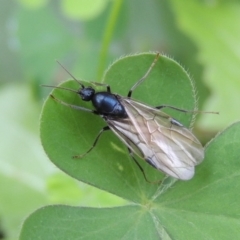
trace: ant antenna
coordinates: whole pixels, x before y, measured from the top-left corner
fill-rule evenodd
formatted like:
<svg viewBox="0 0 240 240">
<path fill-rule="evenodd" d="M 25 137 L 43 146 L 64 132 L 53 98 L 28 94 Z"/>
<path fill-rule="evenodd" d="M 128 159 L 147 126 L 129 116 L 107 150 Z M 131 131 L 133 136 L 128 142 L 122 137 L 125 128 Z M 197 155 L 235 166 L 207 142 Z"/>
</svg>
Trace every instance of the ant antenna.
<svg viewBox="0 0 240 240">
<path fill-rule="evenodd" d="M 62 87 L 49 85 L 40 85 L 43 87 L 47 87 L 61 89 L 73 92 L 78 94 L 79 92 L 69 88 Z"/>
<path fill-rule="evenodd" d="M 55 61 L 69 74 L 76 82 L 78 82 L 79 85 L 83 88 L 84 88 L 84 85 L 71 74 L 58 60 Z"/>
</svg>

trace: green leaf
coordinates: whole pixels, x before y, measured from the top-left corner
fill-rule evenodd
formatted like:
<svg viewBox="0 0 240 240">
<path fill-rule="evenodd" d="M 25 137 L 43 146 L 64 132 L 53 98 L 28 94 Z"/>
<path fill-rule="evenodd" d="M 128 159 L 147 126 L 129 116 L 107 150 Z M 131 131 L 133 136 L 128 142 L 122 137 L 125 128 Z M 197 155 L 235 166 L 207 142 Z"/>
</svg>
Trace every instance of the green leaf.
<svg viewBox="0 0 240 240">
<path fill-rule="evenodd" d="M 147 209 L 141 208 L 137 206 L 131 206 L 111 208 L 104 208 L 100 209 L 94 208 L 82 208 L 63 206 L 50 206 L 39 210 L 30 216 L 25 223 L 28 227 L 28 228 L 21 233 L 20 240 L 35 239 L 37 235 L 36 232 L 40 233 L 37 239 L 53 239 L 53 232 L 55 232 L 54 239 L 92 239 L 90 240 L 99 239 L 158 239 L 158 233 L 152 220 L 152 218 Z M 45 219 L 40 226 L 39 224 L 39 219 Z"/>
<path fill-rule="evenodd" d="M 103 134 L 94 150 L 81 159 L 72 159 L 73 156 L 82 154 L 87 151 L 92 145 L 98 133 L 106 124 L 100 117 L 86 112 L 74 110 L 58 103 L 51 98 L 48 98 L 44 106 L 41 119 L 41 138 L 43 146 L 47 154 L 53 163 L 69 175 L 77 179 L 117 195 L 134 202 L 141 202 L 153 194 L 158 186 L 147 184 L 141 172 L 129 155 L 126 148 L 114 134 L 109 131 Z M 186 109 L 194 109 L 195 100 L 193 95 L 191 82 L 186 73 L 177 63 L 166 57 L 161 56 L 156 65 L 145 82 L 134 91 L 133 97 L 154 106 L 158 106 L 163 104 L 167 104 Z M 155 57 L 155 54 L 142 54 L 123 58 L 111 66 L 106 73 L 104 81 L 111 85 L 111 90 L 120 94 L 126 96 L 131 86 L 144 75 Z M 89 108 L 93 108 L 90 104 L 82 101 L 77 95 L 71 92 L 58 89 L 55 89 L 52 94 L 57 98 L 69 103 Z M 139 159 L 140 164 L 142 165 L 149 179 L 158 180 L 162 178 L 163 174 L 150 166 L 150 165 Z M 191 114 L 185 114 L 176 111 L 172 111 L 174 117 L 179 120 L 188 127 L 192 118 Z M 79 84 L 73 81 L 69 81 L 61 85 L 62 86 L 74 89 L 79 89 Z"/>
<path fill-rule="evenodd" d="M 239 165 L 240 153 L 238 150 L 240 142 L 240 122 L 237 122 L 224 131 L 211 141 L 206 148 L 206 155 L 205 160 L 197 169 L 196 175 L 193 180 L 185 182 L 181 181 L 176 182 L 174 187 L 169 188 L 166 186 L 158 189 L 147 199 L 139 204 L 115 208 L 104 208 L 100 209 L 88 208 L 80 208 L 64 206 L 51 206 L 40 209 L 31 215 L 25 222 L 21 233 L 20 240 L 34 239 L 37 237 L 45 240 L 54 238 L 59 240 L 64 239 L 165 239 L 194 239 L 198 240 L 207 239 L 239 239 L 240 211 L 240 205 L 239 201 L 240 193 L 240 163 Z M 132 188 L 130 190 L 138 192 L 138 188 Z"/>
</svg>

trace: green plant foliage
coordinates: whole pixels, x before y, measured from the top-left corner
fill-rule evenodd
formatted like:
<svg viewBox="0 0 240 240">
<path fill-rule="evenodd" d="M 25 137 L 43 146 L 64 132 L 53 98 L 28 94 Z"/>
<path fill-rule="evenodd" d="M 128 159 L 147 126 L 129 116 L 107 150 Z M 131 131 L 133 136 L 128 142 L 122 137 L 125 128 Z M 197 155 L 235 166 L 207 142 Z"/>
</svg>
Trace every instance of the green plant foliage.
<svg viewBox="0 0 240 240">
<path fill-rule="evenodd" d="M 184 1 L 172 0 L 172 6 L 175 11 L 179 26 L 197 45 L 199 49 L 198 59 L 204 66 L 204 77 L 205 83 L 210 89 L 212 93 L 211 97 L 207 101 L 205 110 L 211 111 L 215 110 L 221 112 L 221 117 L 216 122 L 216 117 L 213 115 L 209 115 L 201 116 L 200 125 L 205 129 L 216 130 L 220 129 L 229 124 L 229 119 L 234 119 L 235 121 L 239 119 L 239 114 L 234 107 L 229 109 L 229 106 L 234 106 L 235 104 L 240 102 L 240 96 L 239 91 L 240 87 L 239 74 L 238 67 L 239 69 L 240 48 L 238 43 L 240 36 L 240 24 L 235 23 L 239 21 L 240 9 L 239 1 Z"/>
<path fill-rule="evenodd" d="M 41 239 L 50 239 L 53 235 L 59 239 L 75 239 L 80 236 L 84 239 L 114 239 L 118 239 L 124 236 L 128 239 L 156 239 L 163 238 L 192 239 L 215 238 L 220 235 L 227 236 L 229 227 L 232 227 L 232 236 L 237 234 L 238 201 L 232 202 L 233 195 L 239 194 L 239 186 L 238 182 L 239 170 L 238 163 L 239 153 L 234 151 L 239 144 L 240 124 L 236 123 L 220 134 L 207 145 L 205 161 L 197 167 L 196 176 L 190 181 L 177 181 L 166 177 L 160 185 L 147 183 L 138 168 L 129 157 L 120 141 L 110 132 L 101 138 L 96 148 L 82 159 L 73 160 L 72 156 L 85 152 L 91 145 L 97 132 L 104 125 L 102 120 L 88 113 L 74 110 L 60 104 L 49 98 L 46 102 L 42 113 L 41 124 L 41 136 L 43 147 L 54 164 L 71 176 L 75 178 L 105 190 L 130 201 L 132 205 L 122 207 L 97 209 L 93 208 L 74 208 L 61 205 L 43 208 L 32 214 L 24 224 L 20 239 L 31 239 L 37 236 Z M 194 109 L 195 99 L 193 93 L 192 84 L 184 70 L 175 62 L 168 58 L 161 56 L 147 80 L 133 93 L 134 97 L 155 106 L 164 103 L 187 109 Z M 141 54 L 120 59 L 109 68 L 105 75 L 104 81 L 111 85 L 113 91 L 123 94 L 145 73 L 154 58 L 155 54 Z M 52 94 L 56 97 L 69 103 L 86 106 L 77 96 L 71 92 L 55 89 Z M 164 175 L 139 159 L 148 177 L 152 180 L 161 179 Z M 192 116 L 174 111 L 172 115 L 186 125 L 190 125 Z M 75 89 L 79 87 L 75 81 L 69 81 L 60 85 Z M 228 188 L 229 184 L 234 184 L 236 188 Z M 217 232 L 213 226 L 218 226 Z"/>
<path fill-rule="evenodd" d="M 40 109 L 49 89 L 40 87 L 41 84 L 57 85 L 68 76 L 55 60 L 59 61 L 75 76 L 87 80 L 109 82 L 113 91 L 126 96 L 128 90 L 150 65 L 153 56 L 131 56 L 116 63 L 108 71 L 103 79 L 105 67 L 120 55 L 151 50 L 157 50 L 173 57 L 187 69 L 196 83 L 199 109 L 204 111 L 219 111 L 221 115 L 199 114 L 194 128 L 201 142 L 208 142 L 216 133 L 232 123 L 239 120 L 240 84 L 239 58 L 240 26 L 239 22 L 240 8 L 239 0 L 152 1 L 140 0 L 62 0 L 58 1 L 44 0 L 10 0 L 1 2 L 0 15 L 0 83 L 0 134 L 0 237 L 9 240 L 17 239 L 24 220 L 36 209 L 49 204 L 63 204 L 86 207 L 110 207 L 121 206 L 129 201 L 137 208 L 128 208 L 129 215 L 125 214 L 127 219 L 134 212 L 143 212 L 143 217 L 153 213 L 149 221 L 160 219 L 153 230 L 144 220 L 139 222 L 142 228 L 135 231 L 135 238 L 140 238 L 138 233 L 147 238 L 142 232 L 148 226 L 150 231 L 158 230 L 163 238 L 175 238 L 175 231 L 180 236 L 190 234 L 184 239 L 237 239 L 238 209 L 239 189 L 237 176 L 238 156 L 236 151 L 239 141 L 237 123 L 226 130 L 214 140 L 225 139 L 212 147 L 212 142 L 208 146 L 206 159 L 198 168 L 194 179 L 189 182 L 172 184 L 171 179 L 166 179 L 160 189 L 145 182 L 141 173 L 127 153 L 126 148 L 111 131 L 104 133 L 95 149 L 83 159 L 73 160 L 72 155 L 84 153 L 92 144 L 98 132 L 105 124 L 103 120 L 88 113 L 80 113 L 59 105 L 51 99 L 47 99 L 41 125 L 46 129 L 40 133 L 52 162 L 47 157 L 41 145 L 39 137 L 39 121 Z M 195 109 L 191 85 L 188 79 L 182 81 L 178 76 L 185 73 L 181 69 L 175 75 L 170 61 L 163 57 L 157 65 L 158 73 L 155 68 L 148 79 L 134 92 L 133 97 L 153 106 L 167 104 L 189 109 Z M 61 221 L 69 220 L 72 233 L 84 236 L 81 226 L 76 229 L 73 220 L 77 221 L 69 207 L 63 208 L 57 206 L 56 212 L 66 214 L 62 218 L 47 212 L 42 219 L 37 218 L 37 214 L 43 214 L 42 210 L 30 216 L 24 225 L 24 232 L 33 230 L 30 239 L 47 238 L 43 233 L 36 232 L 34 227 L 27 228 L 30 220 L 36 217 L 36 228 L 43 232 L 52 231 L 48 237 L 56 240 L 59 229 L 54 229 L 47 220 L 51 219 L 61 227 L 62 238 L 69 239 L 74 238 L 74 234 L 67 235 Z M 54 94 L 63 100 L 92 108 L 90 104 L 86 104 L 73 94 L 55 89 Z M 163 175 L 138 158 L 150 180 L 161 179 Z M 166 109 L 167 112 L 188 126 L 193 116 Z M 135 239 L 126 233 L 130 223 L 118 222 L 125 232 L 125 238 Z M 191 197 L 201 187 L 199 183 L 207 181 L 197 199 Z M 81 225 L 86 229 L 91 229 L 83 224 L 102 224 L 93 218 Z M 79 87 L 73 80 L 62 84 L 76 89 Z M 116 227 L 105 232 L 115 231 L 118 233 L 106 235 L 111 239 L 120 234 Z M 83 208 L 71 208 L 79 217 Z M 165 198 L 164 205 L 152 196 L 159 195 L 161 199 Z M 192 225 L 185 228 L 175 227 L 178 223 L 186 226 L 191 221 Z M 39 224 L 39 220 L 49 225 L 48 230 Z M 104 209 L 93 210 L 102 217 Z M 125 208 L 118 208 L 118 215 L 124 219 L 120 212 Z M 211 160 L 208 156 L 208 149 L 212 149 Z M 99 230 L 102 234 L 107 224 L 106 225 Z M 222 234 L 228 230 L 230 235 Z M 112 222 L 109 217 L 108 225 Z"/>
<path fill-rule="evenodd" d="M 43 6 L 47 3 L 47 0 L 19 0 L 17 1 L 26 7 L 30 9 L 34 9 L 34 10 Z"/>
<path fill-rule="evenodd" d="M 83 20 L 89 20 L 94 18 L 100 14 L 105 8 L 109 0 L 87 0 L 89 1 L 81 0 L 62 0 L 62 9 L 67 16 L 71 18 Z"/>
<path fill-rule="evenodd" d="M 107 192 L 90 186 L 81 182 L 77 181 L 68 175 L 62 173 L 57 173 L 52 175 L 48 178 L 47 185 L 47 192 L 52 204 L 64 204 L 79 205 L 80 202 L 82 206 L 102 206 L 100 207 L 108 206 L 106 207 L 113 206 L 120 206 L 126 204 L 126 200 L 123 199 Z"/>
<path fill-rule="evenodd" d="M 21 62 L 24 67 L 29 68 L 28 76 L 32 77 L 36 77 L 46 79 L 50 79 L 53 70 L 56 65 L 55 60 L 60 58 L 65 55 L 67 51 L 72 51 L 72 47 L 75 43 L 73 38 L 68 36 L 70 35 L 69 29 L 64 28 L 63 24 L 55 18 L 49 8 L 44 8 L 34 11 L 28 11 L 24 8 L 19 14 L 18 19 L 20 27 L 18 29 L 18 34 L 21 45 L 22 56 L 21 57 Z M 33 62 L 32 59 L 36 59 Z"/>
<path fill-rule="evenodd" d="M 10 84 L 7 86 L 2 86 L 0 90 L 0 101 L 1 117 L 0 132 L 2 137 L 0 147 L 0 218 L 0 226 L 9 240 L 13 239 L 17 239 L 21 227 L 20 223 L 34 210 L 49 203 L 46 195 L 44 191 L 44 180 L 52 165 L 45 156 L 43 151 L 39 148 L 40 141 L 37 135 L 38 130 L 35 124 L 39 118 L 40 106 L 35 103 L 31 94 L 30 86 L 17 84 Z"/>
<path fill-rule="evenodd" d="M 103 134 L 96 147 L 91 153 L 86 155 L 83 159 L 73 159 L 72 157 L 86 152 L 93 142 L 97 134 L 102 127 L 106 125 L 100 117 L 84 112 L 71 109 L 56 102 L 50 97 L 46 102 L 43 109 L 41 120 L 41 138 L 43 146 L 49 158 L 61 169 L 75 178 L 135 202 L 140 202 L 156 191 L 156 186 L 147 184 L 137 166 L 128 155 L 126 148 L 114 134 L 110 131 Z M 183 69 L 175 62 L 168 58 L 161 56 L 159 60 L 146 81 L 133 93 L 133 97 L 154 106 L 158 106 L 162 104 L 167 104 L 186 109 L 194 109 L 195 100 L 193 95 L 191 82 Z M 153 61 L 155 54 L 142 54 L 123 58 L 116 62 L 106 73 L 104 82 L 111 85 L 112 91 L 122 95 L 126 95 L 131 86 L 139 79 L 143 76 Z M 90 103 L 83 103 L 81 99 L 75 94 L 71 92 L 55 89 L 52 94 L 57 98 L 66 102 L 91 108 Z M 140 160 L 148 176 L 154 180 L 162 178 L 161 173 L 144 162 Z M 191 114 L 185 114 L 175 111 L 175 117 L 189 127 L 192 118 Z M 79 85 L 74 81 L 69 81 L 61 85 L 62 86 L 74 89 L 78 89 Z M 139 191 L 129 191 L 128 188 L 139 189 Z M 139 198 L 140 193 L 143 199 Z"/>
<path fill-rule="evenodd" d="M 131 205 L 122 207 L 97 209 L 65 206 L 50 206 L 38 210 L 29 217 L 25 222 L 21 233 L 20 240 L 34 239 L 36 236 L 40 239 L 64 239 L 164 239 L 238 239 L 239 225 L 240 204 L 238 200 L 240 196 L 240 171 L 239 164 L 240 154 L 238 150 L 240 140 L 240 122 L 235 123 L 217 136 L 206 146 L 204 163 L 197 167 L 196 176 L 190 181 L 175 181 L 169 178 L 165 179 L 160 186 L 155 185 L 144 182 L 143 177 L 135 171 L 136 166 L 132 166 L 130 161 L 124 165 L 124 160 L 115 150 L 115 159 L 111 160 L 109 152 L 114 150 L 106 147 L 106 142 L 97 148 L 98 160 L 88 158 L 84 164 L 85 159 L 81 159 L 81 162 L 73 163 L 65 155 L 65 151 L 74 152 L 75 146 L 65 145 L 63 138 L 64 134 L 71 135 L 71 125 L 67 116 L 74 114 L 69 111 L 63 119 L 64 107 L 58 109 L 59 121 L 54 116 L 57 112 L 52 109 L 58 106 L 47 99 L 43 112 L 42 121 L 42 132 L 46 124 L 50 132 L 41 134 L 44 146 L 43 134 L 48 135 L 47 140 L 53 150 L 45 148 L 53 162 L 73 176 L 112 192 L 131 201 Z M 48 120 L 53 122 L 57 126 L 62 121 L 69 124 L 63 130 L 56 132 L 55 137 L 56 141 L 50 136 L 56 127 L 44 121 L 44 114 L 49 103 L 53 114 L 48 116 Z M 151 173 L 154 177 L 161 176 L 146 168 L 147 175 Z M 65 95 L 59 95 L 56 89 L 52 94 L 65 98 Z M 73 125 L 75 135 L 79 135 Z M 78 115 L 82 122 L 84 116 Z M 123 168 L 117 170 L 117 164 Z M 93 122 L 87 117 L 91 126 Z M 71 100 L 68 95 L 65 100 Z M 152 75 L 158 74 L 156 70 Z M 83 132 L 84 139 L 88 141 Z M 60 157 L 65 156 L 65 161 Z M 109 135 L 108 141 L 112 141 Z M 54 128 L 51 133 L 50 127 Z M 105 159 L 109 160 L 107 165 Z M 118 163 L 113 166 L 113 162 Z M 60 139 L 58 134 L 62 135 Z M 81 144 L 79 140 L 79 149 Z M 56 147 L 57 143 L 60 147 Z"/>
<path fill-rule="evenodd" d="M 156 230 L 156 228 L 148 209 L 135 206 L 131 206 L 111 208 L 104 208 L 100 209 L 94 208 L 81 208 L 65 206 L 52 206 L 43 208 L 34 213 L 27 219 L 26 223 L 28 229 L 25 228 L 20 237 L 20 240 L 35 239 L 36 236 L 40 239 L 73 239 L 152 239 L 150 240 L 159 239 L 159 234 Z M 41 218 L 43 221 L 41 227 L 38 223 Z M 56 234 L 52 235 L 54 231 Z M 36 235 L 36 233 L 41 235 Z"/>
</svg>

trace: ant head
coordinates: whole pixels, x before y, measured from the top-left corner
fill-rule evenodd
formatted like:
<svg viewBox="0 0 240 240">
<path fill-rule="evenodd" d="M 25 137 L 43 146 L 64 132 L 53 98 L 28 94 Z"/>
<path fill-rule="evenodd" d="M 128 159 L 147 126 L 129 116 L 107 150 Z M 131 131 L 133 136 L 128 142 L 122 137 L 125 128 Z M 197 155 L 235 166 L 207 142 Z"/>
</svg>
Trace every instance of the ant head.
<svg viewBox="0 0 240 240">
<path fill-rule="evenodd" d="M 52 86 L 48 85 L 41 85 L 45 87 L 50 87 L 65 90 L 70 91 L 76 93 L 80 96 L 83 101 L 91 101 L 95 93 L 95 90 L 91 87 L 86 87 L 70 73 L 61 63 L 57 61 L 60 66 L 77 82 L 80 86 L 80 89 L 76 91 L 76 90 L 71 89 L 63 87 Z"/>
<path fill-rule="evenodd" d="M 91 87 L 85 87 L 83 86 L 78 92 L 81 97 L 83 101 L 91 101 L 95 93 L 95 90 Z"/>
</svg>

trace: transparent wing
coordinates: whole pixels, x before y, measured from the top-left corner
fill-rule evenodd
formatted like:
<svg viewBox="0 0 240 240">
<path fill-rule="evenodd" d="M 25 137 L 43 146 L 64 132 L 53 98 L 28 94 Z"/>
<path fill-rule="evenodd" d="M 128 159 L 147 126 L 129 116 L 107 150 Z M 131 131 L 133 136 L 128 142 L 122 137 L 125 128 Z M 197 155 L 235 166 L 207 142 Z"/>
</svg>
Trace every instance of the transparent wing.
<svg viewBox="0 0 240 240">
<path fill-rule="evenodd" d="M 186 128 L 168 115 L 157 109 L 153 108 L 134 100 L 122 97 L 120 99 L 130 119 L 125 119 L 109 120 L 109 126 L 122 141 L 135 153 L 146 160 L 149 163 L 156 168 L 173 177 L 184 180 L 187 180 L 192 178 L 194 174 L 194 166 L 200 163 L 204 157 L 204 151 L 202 145 L 189 129 Z"/>
</svg>

